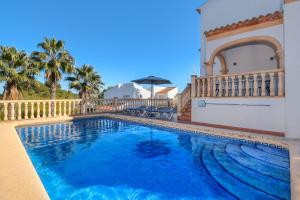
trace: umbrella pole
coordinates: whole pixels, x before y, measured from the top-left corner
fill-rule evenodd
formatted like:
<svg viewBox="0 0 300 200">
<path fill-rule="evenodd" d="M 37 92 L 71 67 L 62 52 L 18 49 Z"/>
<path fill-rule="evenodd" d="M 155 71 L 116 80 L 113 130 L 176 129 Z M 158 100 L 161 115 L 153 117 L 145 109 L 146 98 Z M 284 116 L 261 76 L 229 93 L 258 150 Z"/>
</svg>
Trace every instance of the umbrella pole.
<svg viewBox="0 0 300 200">
<path fill-rule="evenodd" d="M 153 94 L 153 83 L 151 83 L 151 96 L 150 105 L 152 108 L 152 104 Z"/>
</svg>

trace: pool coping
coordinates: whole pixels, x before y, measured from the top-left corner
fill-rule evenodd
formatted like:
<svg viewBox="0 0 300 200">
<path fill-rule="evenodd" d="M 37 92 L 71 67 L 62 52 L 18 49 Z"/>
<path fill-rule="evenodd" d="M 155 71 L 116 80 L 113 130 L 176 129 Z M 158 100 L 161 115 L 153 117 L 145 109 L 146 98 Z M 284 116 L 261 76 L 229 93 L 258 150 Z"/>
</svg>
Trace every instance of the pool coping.
<svg viewBox="0 0 300 200">
<path fill-rule="evenodd" d="M 75 119 L 95 117 L 101 117 L 101 116 L 115 119 L 131 121 L 139 123 L 187 131 L 224 138 L 229 138 L 272 145 L 289 149 L 290 153 L 290 164 L 291 186 L 291 199 L 293 200 L 300 199 L 300 140 L 290 139 L 274 136 L 262 135 L 253 133 L 215 128 L 206 127 L 197 125 L 173 122 L 130 116 L 114 114 L 95 114 L 91 115 L 71 116 L 60 116 L 53 118 L 43 118 L 31 120 L 25 120 L 4 122 L 0 122 L 0 199 L 4 199 L 15 200 L 24 199 L 39 200 L 50 199 L 22 143 L 18 136 L 15 128 L 19 126 L 34 125 L 60 122 L 65 121 L 70 121 Z"/>
</svg>

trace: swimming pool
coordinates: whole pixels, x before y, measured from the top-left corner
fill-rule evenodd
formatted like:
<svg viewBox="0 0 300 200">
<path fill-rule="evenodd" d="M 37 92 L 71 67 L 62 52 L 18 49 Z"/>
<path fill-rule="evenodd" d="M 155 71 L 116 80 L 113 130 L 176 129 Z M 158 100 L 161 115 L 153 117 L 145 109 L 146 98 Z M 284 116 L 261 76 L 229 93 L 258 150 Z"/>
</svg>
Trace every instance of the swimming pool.
<svg viewBox="0 0 300 200">
<path fill-rule="evenodd" d="M 186 199 L 290 199 L 289 154 L 286 150 L 253 143 L 247 143 L 236 140 L 219 138 L 195 133 L 151 126 L 125 121 L 100 117 L 100 118 L 79 119 L 74 121 L 55 124 L 21 127 L 17 128 L 20 137 L 51 199 Z"/>
</svg>

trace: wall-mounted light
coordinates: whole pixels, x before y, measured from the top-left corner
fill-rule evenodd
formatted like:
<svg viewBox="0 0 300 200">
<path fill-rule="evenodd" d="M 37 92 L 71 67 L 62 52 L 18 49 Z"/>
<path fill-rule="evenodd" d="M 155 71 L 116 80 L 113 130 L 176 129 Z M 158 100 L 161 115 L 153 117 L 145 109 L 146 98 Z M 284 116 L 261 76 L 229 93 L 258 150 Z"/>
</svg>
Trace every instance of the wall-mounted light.
<svg viewBox="0 0 300 200">
<path fill-rule="evenodd" d="M 233 66 L 237 66 L 237 63 L 235 62 L 234 61 Z"/>
<path fill-rule="evenodd" d="M 270 57 L 270 59 L 272 62 L 275 58 L 274 57 Z"/>
</svg>

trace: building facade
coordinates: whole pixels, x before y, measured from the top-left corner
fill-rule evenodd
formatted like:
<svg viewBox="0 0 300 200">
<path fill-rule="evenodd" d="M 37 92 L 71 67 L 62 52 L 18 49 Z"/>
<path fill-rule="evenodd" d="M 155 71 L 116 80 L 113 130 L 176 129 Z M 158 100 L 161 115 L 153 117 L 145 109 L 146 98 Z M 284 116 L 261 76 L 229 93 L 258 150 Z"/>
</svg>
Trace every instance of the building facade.
<svg viewBox="0 0 300 200">
<path fill-rule="evenodd" d="M 300 71 L 300 49 L 300 0 L 210 0 L 197 10 L 201 15 L 201 57 L 200 76 L 193 75 L 191 82 L 181 95 L 180 106 L 183 114 L 185 110 L 191 110 L 190 119 L 193 123 L 205 125 L 276 134 L 292 138 L 300 138 L 300 107 L 298 103 L 300 99 L 300 90 L 297 86 L 298 78 Z M 190 105 L 191 109 L 187 109 Z"/>
</svg>

